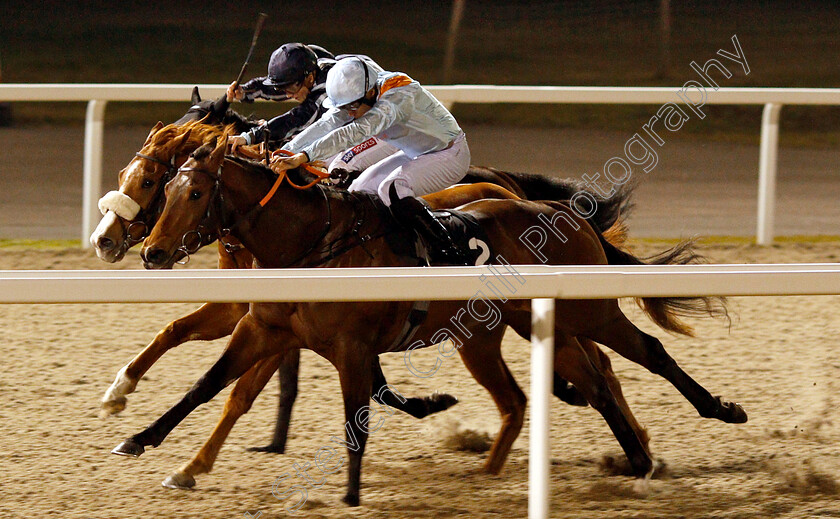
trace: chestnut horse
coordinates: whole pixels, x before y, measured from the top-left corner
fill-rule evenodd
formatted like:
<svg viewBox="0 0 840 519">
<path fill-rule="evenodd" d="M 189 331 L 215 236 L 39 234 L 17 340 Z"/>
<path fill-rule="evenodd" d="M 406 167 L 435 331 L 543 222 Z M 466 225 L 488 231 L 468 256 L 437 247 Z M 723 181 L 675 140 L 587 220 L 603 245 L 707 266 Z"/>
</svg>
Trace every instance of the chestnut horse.
<svg viewBox="0 0 840 519">
<path fill-rule="evenodd" d="M 416 266 L 416 259 L 397 255 L 386 242 L 385 235 L 400 231 L 380 212 L 381 204 L 371 195 L 345 193 L 320 184 L 309 190 L 277 189 L 269 203 L 259 206 L 278 176 L 261 164 L 237 158 L 225 158 L 226 139 L 214 148 L 209 144 L 198 149 L 166 186 L 166 204 L 158 221 L 140 252 L 148 268 L 168 268 L 178 259 L 183 237 L 203 230 L 202 243 L 210 243 L 228 230 L 246 246 L 261 267 Z M 390 350 L 413 303 L 409 302 L 380 302 L 372 303 L 254 303 L 236 327 L 222 356 L 176 405 L 155 422 L 114 449 L 115 454 L 140 456 L 147 446 L 157 446 L 191 412 L 259 362 L 293 348 L 308 348 L 325 357 L 337 368 L 344 397 L 348 454 L 348 488 L 343 500 L 350 505 L 359 505 L 361 464 L 368 433 L 367 422 L 372 383 L 370 364 L 377 355 Z M 649 475 L 653 466 L 643 433 L 613 391 L 606 374 L 578 338 L 599 342 L 670 381 L 702 415 L 737 424 L 748 419 L 740 405 L 714 397 L 681 369 L 656 338 L 641 331 L 626 318 L 615 299 L 602 300 L 557 300 L 555 323 L 555 373 L 572 382 L 609 424 L 637 476 Z M 465 312 L 466 301 L 433 301 L 412 345 L 429 345 L 451 338 L 469 371 L 490 392 L 501 413 L 502 425 L 483 468 L 491 473 L 499 473 L 524 420 L 525 397 L 502 359 L 500 349 L 505 326 L 488 326 L 487 319 Z M 555 222 L 559 218 L 569 224 L 563 239 L 549 241 L 540 251 L 551 264 L 641 264 L 639 259 L 611 245 L 579 215 L 558 203 L 547 204 L 508 199 L 475 201 L 459 208 L 479 221 L 498 262 L 508 265 L 541 263 L 537 256 L 517 239 L 543 221 Z M 697 301 L 699 308 L 709 309 L 712 298 L 642 298 L 643 309 L 661 328 L 684 333 L 688 332 L 676 316 Z M 510 298 L 501 308 L 499 321 L 526 336 L 530 329 L 530 302 Z M 660 256 L 660 263 L 680 263 L 688 246 L 684 244 Z M 441 338 L 454 315 L 465 338 L 451 333 Z"/>
<path fill-rule="evenodd" d="M 190 154 L 204 142 L 222 134 L 223 129 L 216 125 L 199 124 L 194 119 L 203 117 L 226 123 L 227 131 L 239 132 L 253 123 L 237 114 L 218 101 L 202 101 L 194 90 L 193 105 L 181 120 L 165 127 L 160 122 L 152 129 L 143 146 L 119 175 L 119 193 L 106 195 L 100 205 L 105 215 L 90 239 L 98 256 L 105 261 L 113 262 L 120 261 L 131 246 L 139 242 L 154 223 L 163 205 L 162 187 Z M 140 378 L 168 350 L 188 340 L 213 340 L 230 334 L 238 321 L 247 311 L 247 304 L 207 303 L 194 312 L 171 323 L 157 334 L 152 342 L 120 371 L 102 399 L 102 415 L 120 413 L 126 406 L 126 396 L 134 391 Z M 515 187 L 517 192 L 531 191 L 533 196 L 569 198 L 577 191 L 577 183 L 570 180 L 557 180 L 526 174 L 509 174 L 488 168 L 471 167 L 472 180 L 492 180 L 502 186 L 518 186 L 515 181 L 520 178 L 524 187 Z M 276 424 L 271 444 L 253 450 L 284 452 L 291 410 L 296 396 L 298 364 L 298 353 L 289 353 L 278 371 L 281 387 Z M 473 191 L 453 190 L 425 197 L 434 208 L 451 208 L 479 198 L 498 198 L 513 196 L 495 185 L 483 183 Z M 219 268 L 250 268 L 252 261 L 251 254 L 232 237 L 219 241 Z M 619 212 L 629 207 L 630 190 L 625 190 L 606 201 L 602 201 L 592 219 L 596 226 L 605 230 L 614 223 Z M 405 411 L 417 418 L 444 409 L 456 401 L 448 395 L 435 395 L 421 399 L 409 399 Z M 554 395 L 572 405 L 585 405 L 585 399 L 567 382 L 557 377 L 554 384 Z M 135 206 L 140 212 L 124 214 L 125 206 Z M 202 466 L 212 465 L 208 456 L 202 456 Z M 235 390 L 232 397 L 241 395 L 242 391 Z"/>
</svg>

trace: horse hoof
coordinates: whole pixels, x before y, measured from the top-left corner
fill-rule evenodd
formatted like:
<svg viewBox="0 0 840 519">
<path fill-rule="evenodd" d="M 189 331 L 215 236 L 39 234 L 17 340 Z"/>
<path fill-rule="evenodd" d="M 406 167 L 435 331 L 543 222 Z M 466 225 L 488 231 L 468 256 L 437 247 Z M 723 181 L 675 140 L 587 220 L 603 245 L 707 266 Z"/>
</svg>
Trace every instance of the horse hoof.
<svg viewBox="0 0 840 519">
<path fill-rule="evenodd" d="M 748 417 L 742 406 L 740 404 L 733 402 L 721 402 L 721 410 L 720 414 L 723 421 L 727 423 L 745 423 L 748 421 Z"/>
<path fill-rule="evenodd" d="M 101 405 L 100 416 L 102 418 L 107 418 L 110 416 L 115 415 L 119 413 L 125 409 L 127 404 L 127 399 L 124 395 L 108 401 L 103 401 Z"/>
<path fill-rule="evenodd" d="M 726 402 L 719 396 L 715 397 L 718 407 L 713 416 L 726 423 L 744 423 L 748 421 L 748 416 L 740 404 L 733 402 Z"/>
<path fill-rule="evenodd" d="M 279 445 L 272 444 L 266 446 L 260 447 L 253 447 L 245 449 L 249 452 L 255 452 L 274 453 L 283 454 L 285 450 L 283 446 Z"/>
<path fill-rule="evenodd" d="M 179 472 L 176 472 L 169 476 L 162 482 L 162 486 L 172 489 L 187 490 L 195 486 L 196 482 L 193 476 Z"/>
<path fill-rule="evenodd" d="M 585 397 L 577 388 L 570 384 L 566 392 L 560 397 L 561 401 L 562 401 L 571 406 L 588 407 L 589 403 Z"/>
<path fill-rule="evenodd" d="M 553 394 L 562 401 L 573 406 L 587 407 L 589 404 L 584 395 L 572 384 L 556 376 L 553 385 Z"/>
<path fill-rule="evenodd" d="M 135 457 L 136 458 L 143 454 L 145 451 L 144 447 L 132 439 L 128 439 L 116 447 L 110 453 L 123 456 Z"/>
<path fill-rule="evenodd" d="M 342 498 L 342 502 L 350 506 L 355 507 L 360 506 L 360 499 L 359 495 L 355 494 L 348 493 Z"/>
<path fill-rule="evenodd" d="M 457 404 L 460 401 L 455 396 L 445 393 L 434 392 L 429 398 L 429 414 L 440 412 L 445 410 Z"/>
</svg>

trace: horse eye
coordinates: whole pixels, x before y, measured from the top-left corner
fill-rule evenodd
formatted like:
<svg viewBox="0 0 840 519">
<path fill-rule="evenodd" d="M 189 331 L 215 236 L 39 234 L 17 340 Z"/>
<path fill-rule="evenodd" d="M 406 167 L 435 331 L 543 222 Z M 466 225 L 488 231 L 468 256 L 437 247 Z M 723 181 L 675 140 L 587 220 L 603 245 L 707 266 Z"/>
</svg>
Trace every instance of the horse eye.
<svg viewBox="0 0 840 519">
<path fill-rule="evenodd" d="M 197 200 L 201 198 L 202 194 L 200 191 L 192 191 L 189 196 L 189 199 L 192 200 Z"/>
<path fill-rule="evenodd" d="M 145 179 L 142 183 L 142 188 L 149 188 L 153 187 L 155 183 L 154 181 L 149 179 Z"/>
</svg>

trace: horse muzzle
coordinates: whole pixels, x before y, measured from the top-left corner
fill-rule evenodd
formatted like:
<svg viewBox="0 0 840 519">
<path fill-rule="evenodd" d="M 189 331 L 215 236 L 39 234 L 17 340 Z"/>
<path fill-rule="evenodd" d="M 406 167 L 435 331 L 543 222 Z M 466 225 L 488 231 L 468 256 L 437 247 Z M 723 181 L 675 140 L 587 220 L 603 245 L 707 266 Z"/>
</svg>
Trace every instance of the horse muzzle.
<svg viewBox="0 0 840 519">
<path fill-rule="evenodd" d="M 174 263 L 172 254 L 161 248 L 151 247 L 145 247 L 141 250 L 140 254 L 143 264 L 146 269 L 158 269 L 171 268 Z"/>
</svg>

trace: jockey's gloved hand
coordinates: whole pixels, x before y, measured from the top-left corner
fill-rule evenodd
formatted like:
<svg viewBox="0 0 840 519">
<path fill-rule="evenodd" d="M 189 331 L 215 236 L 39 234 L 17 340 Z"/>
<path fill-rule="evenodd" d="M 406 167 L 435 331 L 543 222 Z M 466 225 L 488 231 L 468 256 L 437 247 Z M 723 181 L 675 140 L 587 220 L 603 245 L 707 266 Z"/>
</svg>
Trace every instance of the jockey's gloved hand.
<svg viewBox="0 0 840 519">
<path fill-rule="evenodd" d="M 329 179 L 331 183 L 339 187 L 345 187 L 345 184 L 349 184 L 348 180 L 350 179 L 350 172 L 347 170 L 339 168 L 334 168 L 330 173 Z"/>
</svg>

